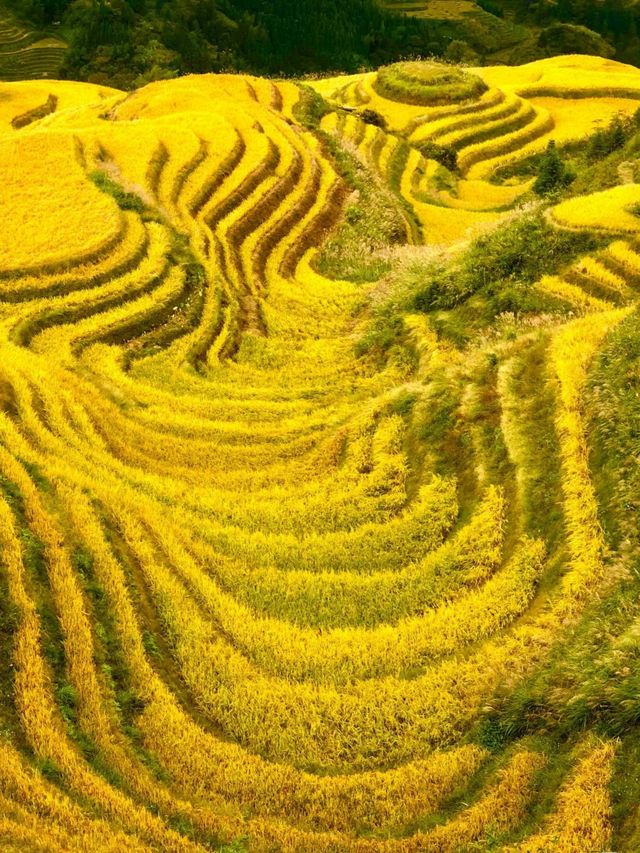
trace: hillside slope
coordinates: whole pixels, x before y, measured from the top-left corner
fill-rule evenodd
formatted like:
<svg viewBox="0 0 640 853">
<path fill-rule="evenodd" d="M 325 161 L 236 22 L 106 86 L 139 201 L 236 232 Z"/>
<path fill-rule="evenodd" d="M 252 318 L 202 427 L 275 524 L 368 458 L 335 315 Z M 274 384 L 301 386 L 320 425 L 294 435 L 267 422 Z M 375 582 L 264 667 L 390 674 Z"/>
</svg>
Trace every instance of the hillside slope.
<svg viewBox="0 0 640 853">
<path fill-rule="evenodd" d="M 390 11 L 408 16 L 430 25 L 433 29 L 433 41 L 441 43 L 449 58 L 468 61 L 475 53 L 476 58 L 487 57 L 487 63 L 492 59 L 508 62 L 512 56 L 516 64 L 516 45 L 522 51 L 524 43 L 531 40 L 530 29 L 515 22 L 512 16 L 506 18 L 500 3 L 486 4 L 487 8 L 471 0 L 390 0 L 385 0 L 383 6 Z M 461 53 L 460 57 L 455 57 L 456 51 Z"/>
<path fill-rule="evenodd" d="M 66 79 L 80 79 L 129 89 L 152 81 L 194 72 L 238 70 L 290 76 L 330 69 L 354 70 L 380 65 L 408 54 L 425 55 L 431 51 L 436 32 L 428 23 L 389 13 L 374 0 L 301 0 L 293 6 L 289 0 L 177 0 L 166 4 L 149 0 L 120 0 L 114 2 L 54 0 L 0 0 L 0 14 L 14 14 L 38 30 L 56 24 L 70 44 L 62 72 Z"/>
<path fill-rule="evenodd" d="M 514 0 L 420 0 L 402 3 L 397 0 L 302 0 L 294 5 L 288 0 L 175 0 L 171 3 L 131 0 L 106 3 L 96 0 L 0 0 L 0 17 L 19 16 L 21 29 L 43 31 L 56 37 L 62 34 L 71 47 L 63 56 L 49 49 L 49 64 L 65 77 L 131 89 L 152 81 L 194 72 L 237 71 L 288 76 L 339 70 L 345 72 L 374 67 L 408 57 L 436 56 L 469 64 L 516 64 L 562 54 L 592 54 L 637 63 L 640 25 L 640 7 L 623 0 L 610 0 L 604 5 L 575 0 L 561 4 L 522 4 Z M 0 79 L 16 79 L 16 69 L 0 65 Z"/>
<path fill-rule="evenodd" d="M 633 183 L 640 71 L 606 60 L 571 55 L 514 69 L 465 69 L 418 62 L 304 86 L 241 75 L 207 75 L 157 82 L 129 94 L 98 85 L 47 81 L 0 84 L 0 731 L 0 848 L 9 851 L 289 851 L 293 853 L 415 853 L 422 852 L 638 850 L 638 593 L 637 458 L 640 253 L 640 184 Z M 548 196 L 534 196 L 529 166 L 552 139 L 581 173 Z M 624 116 L 616 149 L 589 166 L 589 137 L 616 115 Z"/>
<path fill-rule="evenodd" d="M 31 30 L 22 24 L 6 10 L 0 7 L 0 80 L 22 80 L 59 77 L 67 45 L 65 41 L 48 33 Z"/>
</svg>

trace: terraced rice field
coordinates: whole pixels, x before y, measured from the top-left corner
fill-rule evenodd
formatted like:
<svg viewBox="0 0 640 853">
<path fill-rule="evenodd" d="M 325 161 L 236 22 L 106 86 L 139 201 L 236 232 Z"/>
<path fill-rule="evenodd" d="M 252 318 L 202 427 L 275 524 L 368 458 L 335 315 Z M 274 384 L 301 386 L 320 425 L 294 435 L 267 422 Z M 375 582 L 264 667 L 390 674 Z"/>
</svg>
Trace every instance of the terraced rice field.
<svg viewBox="0 0 640 853">
<path fill-rule="evenodd" d="M 393 10 L 418 17 L 431 18 L 441 20 L 455 20 L 465 15 L 481 12 L 480 7 L 472 0 L 386 0 L 384 5 Z"/>
<path fill-rule="evenodd" d="M 463 40 L 482 55 L 495 57 L 495 61 L 508 61 L 513 64 L 512 52 L 515 46 L 530 38 L 527 29 L 513 22 L 509 17 L 501 18 L 487 12 L 473 0 L 381 0 L 381 4 L 390 11 L 425 20 L 437 28 L 450 40 Z"/>
<path fill-rule="evenodd" d="M 326 237 L 341 219 L 348 195 L 324 137 L 303 124 L 298 86 L 246 77 L 206 76 L 156 83 L 129 95 L 97 87 L 50 83 L 58 108 L 16 130 L 11 120 L 45 101 L 42 83 L 0 86 L 1 231 L 0 272 L 0 679 L 0 845 L 3 850 L 193 851 L 212 850 L 383 853 L 422 851 L 604 851 L 611 842 L 615 822 L 611 783 L 620 784 L 618 742 L 585 721 L 579 736 L 558 747 L 551 719 L 539 732 L 517 731 L 492 741 L 494 697 L 544 670 L 596 600 L 606 599 L 624 569 L 607 549 L 591 475 L 582 399 L 590 366 L 606 338 L 634 309 L 640 277 L 640 250 L 628 211 L 635 185 L 550 211 L 555 227 L 580 229 L 600 223 L 615 232 L 611 245 L 536 286 L 558 309 L 509 335 L 458 348 L 441 340 L 424 313 L 402 316 L 408 346 L 381 363 L 353 347 L 367 326 L 377 287 L 323 278 L 315 264 Z M 413 247 L 454 244 L 507 219 L 528 187 L 488 184 L 491 170 L 553 137 L 555 105 L 534 105 L 520 88 L 552 65 L 516 70 L 507 87 L 490 68 L 482 71 L 489 89 L 475 101 L 428 109 L 382 101 L 368 75 L 340 85 L 322 125 L 394 193 Z M 587 96 L 608 109 L 630 110 L 640 98 L 640 72 L 582 59 L 590 74 Z M 459 150 L 464 176 L 442 189 L 442 168 L 413 145 L 428 138 L 446 139 Z M 397 126 L 390 134 L 337 107 L 369 104 Z M 632 642 L 634 626 L 627 624 L 602 652 L 615 656 L 617 642 Z M 444 434 L 437 424 L 443 405 L 456 425 Z M 556 535 L 544 535 L 538 517 L 555 518 Z M 543 473 L 554 486 L 541 493 Z"/>
<path fill-rule="evenodd" d="M 47 78 L 54 79 L 59 75 L 67 45 L 63 40 L 57 37 L 28 30 L 0 6 L 0 81 L 14 81 Z"/>
</svg>

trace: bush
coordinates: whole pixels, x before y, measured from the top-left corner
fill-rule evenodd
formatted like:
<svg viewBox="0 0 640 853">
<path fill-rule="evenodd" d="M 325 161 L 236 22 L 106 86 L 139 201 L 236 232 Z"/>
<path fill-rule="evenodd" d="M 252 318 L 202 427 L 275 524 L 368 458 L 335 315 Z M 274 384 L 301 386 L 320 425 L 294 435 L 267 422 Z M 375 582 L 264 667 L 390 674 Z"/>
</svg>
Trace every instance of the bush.
<svg viewBox="0 0 640 853">
<path fill-rule="evenodd" d="M 302 125 L 310 130 L 314 130 L 318 128 L 322 119 L 331 110 L 323 97 L 311 87 L 305 84 L 298 84 L 301 91 L 300 98 L 293 108 L 293 114 L 295 119 Z"/>
<path fill-rule="evenodd" d="M 599 243 L 592 235 L 582 232 L 562 231 L 549 226 L 541 213 L 520 217 L 503 228 L 477 239 L 456 266 L 434 271 L 414 290 L 413 309 L 424 312 L 451 309 L 461 304 L 474 294 L 480 291 L 498 304 L 501 311 L 513 306 L 526 306 L 526 294 L 528 287 L 546 274 L 553 274 L 576 258 L 596 249 Z M 504 291 L 505 299 L 499 298 Z"/>
<path fill-rule="evenodd" d="M 456 275 L 449 272 L 443 272 L 430 278 L 421 287 L 415 295 L 413 302 L 414 310 L 426 313 L 432 310 L 450 309 L 464 301 L 472 292 Z"/>
<path fill-rule="evenodd" d="M 453 147 L 440 145 L 430 141 L 420 146 L 420 151 L 425 158 L 435 160 L 451 172 L 455 172 L 458 167 L 458 153 Z"/>
<path fill-rule="evenodd" d="M 615 49 L 599 34 L 583 26 L 564 23 L 556 23 L 542 30 L 538 38 L 538 46 L 544 50 L 547 56 L 557 56 L 567 54 L 584 54 L 611 58 L 615 53 Z"/>
<path fill-rule="evenodd" d="M 495 16 L 499 18 L 504 18 L 504 11 L 502 7 L 497 3 L 492 0 L 476 0 L 477 5 L 486 12 Z"/>
<path fill-rule="evenodd" d="M 458 39 L 454 39 L 449 45 L 445 53 L 445 58 L 449 61 L 459 63 L 475 63 L 479 62 L 480 58 L 479 54 L 465 41 Z"/>
<path fill-rule="evenodd" d="M 541 196 L 545 196 L 562 189 L 569 185 L 575 179 L 575 175 L 566 165 L 563 161 L 558 151 L 554 140 L 550 140 L 545 153 L 541 160 L 539 174 L 533 188 L 534 192 Z"/>
<path fill-rule="evenodd" d="M 366 123 L 380 128 L 384 130 L 387 128 L 387 123 L 385 118 L 377 112 L 371 109 L 365 109 L 358 113 L 359 117 Z"/>
<path fill-rule="evenodd" d="M 378 312 L 366 334 L 355 344 L 355 351 L 357 358 L 365 355 L 376 354 L 381 360 L 391 348 L 402 340 L 405 332 L 405 327 L 401 316 L 395 314 L 390 306 L 386 306 Z"/>
<path fill-rule="evenodd" d="M 595 162 L 624 147 L 629 139 L 637 132 L 640 125 L 640 109 L 631 118 L 620 114 L 614 117 L 606 128 L 599 129 L 591 136 L 587 150 L 587 158 Z"/>
</svg>

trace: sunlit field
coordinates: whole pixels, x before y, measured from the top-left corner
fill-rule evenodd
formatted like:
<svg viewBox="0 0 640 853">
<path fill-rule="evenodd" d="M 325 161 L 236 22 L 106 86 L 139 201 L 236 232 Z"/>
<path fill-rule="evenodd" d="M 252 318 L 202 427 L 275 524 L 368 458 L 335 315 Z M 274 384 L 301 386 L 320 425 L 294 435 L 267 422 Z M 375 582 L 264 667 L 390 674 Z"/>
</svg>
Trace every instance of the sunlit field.
<svg viewBox="0 0 640 853">
<path fill-rule="evenodd" d="M 637 395 L 640 185 L 625 180 L 629 159 L 554 196 L 535 196 L 535 164 L 551 140 L 577 157 L 590 137 L 618 117 L 628 132 L 640 103 L 640 71 L 608 60 L 573 55 L 508 69 L 403 63 L 374 72 L 298 84 L 238 75 L 202 75 L 157 82 L 131 93 L 91 84 L 38 81 L 0 84 L 0 845 L 1 851 L 286 851 L 290 853 L 387 853 L 482 851 L 587 853 L 640 850 L 638 756 Z"/>
</svg>

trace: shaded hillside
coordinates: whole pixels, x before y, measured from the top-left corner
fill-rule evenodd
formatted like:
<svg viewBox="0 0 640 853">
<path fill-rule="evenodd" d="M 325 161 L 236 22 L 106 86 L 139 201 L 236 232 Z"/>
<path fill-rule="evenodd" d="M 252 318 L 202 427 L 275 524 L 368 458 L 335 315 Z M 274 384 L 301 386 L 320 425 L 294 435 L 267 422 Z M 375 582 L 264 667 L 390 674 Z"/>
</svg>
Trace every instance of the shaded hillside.
<svg viewBox="0 0 640 853">
<path fill-rule="evenodd" d="M 444 54 L 454 61 L 519 63 L 558 55 L 576 53 L 613 57 L 637 65 L 639 54 L 638 26 L 640 22 L 639 5 L 622 0 L 609 0 L 605 3 L 579 1 L 531 3 L 515 0 L 384 0 L 383 7 L 430 23 L 436 42 L 448 41 Z"/>
<path fill-rule="evenodd" d="M 247 70 L 274 74 L 295 75 L 327 69 L 355 70 L 382 64 L 408 54 L 427 54 L 433 47 L 432 29 L 427 23 L 394 15 L 379 7 L 374 0 L 302 0 L 294 4 L 287 0 L 176 0 L 170 3 L 159 0 L 116 0 L 110 4 L 98 0 L 46 3 L 41 0 L 7 0 L 7 5 L 35 25 L 44 25 L 59 19 L 71 46 L 66 58 L 64 72 L 70 78 L 101 82 L 123 87 L 181 73 L 228 70 Z"/>
<path fill-rule="evenodd" d="M 64 60 L 67 44 L 59 38 L 54 27 L 44 27 L 40 29 L 33 29 L 23 24 L 5 8 L 0 5 L 0 80 L 11 80 L 53 78 L 59 77 Z"/>
<path fill-rule="evenodd" d="M 616 59 L 636 65 L 640 60 L 640 5 L 634 0 L 603 0 L 599 3 L 592 0 L 560 0 L 552 2 L 548 0 L 532 3 L 527 0 L 497 0 L 498 4 L 516 16 L 517 20 L 537 31 L 546 31 L 554 53 L 577 52 L 571 47 L 581 43 L 588 44 L 596 33 L 609 44 Z M 579 32 L 583 28 L 589 30 L 591 35 Z"/>
<path fill-rule="evenodd" d="M 401 0 L 384 0 L 383 6 L 391 11 L 428 23 L 431 28 L 434 41 L 438 46 L 438 51 L 454 61 L 478 61 L 484 58 L 499 58 L 503 61 L 508 61 L 517 46 L 529 40 L 531 36 L 529 29 L 515 23 L 511 16 L 506 16 L 501 6 L 495 3 L 478 3 L 473 0 Z"/>
<path fill-rule="evenodd" d="M 519 0 L 306 0 L 294 3 L 289 0 L 112 0 L 4 0 L 4 6 L 25 22 L 21 28 L 42 29 L 59 23 L 58 30 L 71 45 L 60 73 L 67 78 L 92 81 L 127 88 L 153 80 L 194 72 L 235 70 L 284 76 L 340 70 L 348 72 L 375 67 L 403 58 L 434 56 L 471 64 L 516 63 L 569 53 L 611 56 L 632 63 L 638 61 L 640 6 L 621 0 L 593 3 L 571 0 L 555 3 L 524 3 Z M 29 74 L 29 64 L 17 62 L 7 73 L 0 63 L 0 78 L 18 75 L 23 64 Z M 49 68 L 58 68 L 62 53 L 49 50 Z"/>
</svg>

